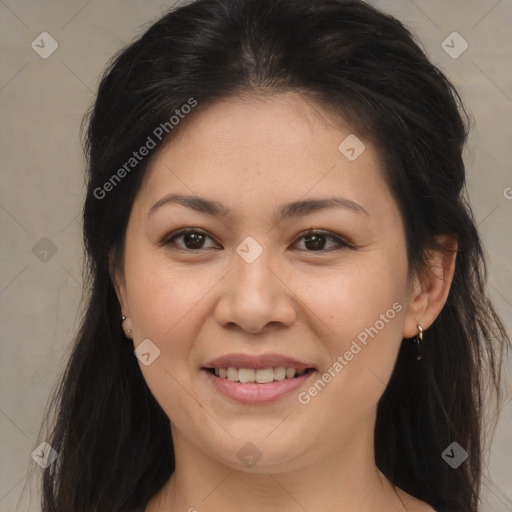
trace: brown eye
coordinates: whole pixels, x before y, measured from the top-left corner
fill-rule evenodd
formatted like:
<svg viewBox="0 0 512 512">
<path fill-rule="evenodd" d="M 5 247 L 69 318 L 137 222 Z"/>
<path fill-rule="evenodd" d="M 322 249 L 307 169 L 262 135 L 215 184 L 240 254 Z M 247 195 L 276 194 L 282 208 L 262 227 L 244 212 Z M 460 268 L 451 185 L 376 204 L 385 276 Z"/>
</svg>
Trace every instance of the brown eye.
<svg viewBox="0 0 512 512">
<path fill-rule="evenodd" d="M 335 245 L 334 250 L 336 247 L 350 247 L 352 246 L 340 238 L 328 232 L 320 231 L 316 230 L 314 231 L 309 231 L 302 235 L 298 240 L 304 239 L 305 249 L 308 252 L 313 252 L 330 251 L 334 249 L 325 248 L 327 241 L 333 241 Z"/>
<path fill-rule="evenodd" d="M 208 239 L 213 240 L 207 234 L 200 230 L 191 228 L 191 229 L 181 230 L 167 238 L 161 243 L 164 245 L 177 245 L 177 249 L 190 250 L 202 250 L 210 248 L 204 246 L 206 240 Z M 176 244 L 175 240 L 182 240 L 182 244 Z"/>
</svg>

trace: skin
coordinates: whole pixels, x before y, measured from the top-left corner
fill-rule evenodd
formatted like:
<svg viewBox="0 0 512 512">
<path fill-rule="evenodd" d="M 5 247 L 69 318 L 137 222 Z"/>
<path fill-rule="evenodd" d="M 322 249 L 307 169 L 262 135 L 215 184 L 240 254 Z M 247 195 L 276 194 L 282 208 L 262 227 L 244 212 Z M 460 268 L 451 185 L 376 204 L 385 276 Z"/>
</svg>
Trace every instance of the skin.
<svg viewBox="0 0 512 512">
<path fill-rule="evenodd" d="M 433 511 L 427 504 L 396 488 L 379 472 L 375 464 L 373 442 L 377 403 L 392 373 L 402 339 L 416 336 L 419 323 L 426 331 L 444 306 L 453 275 L 455 257 L 431 253 L 431 272 L 421 279 L 409 278 L 403 224 L 397 206 L 383 180 L 376 150 L 365 140 L 366 150 L 354 161 L 349 161 L 337 147 L 354 130 L 293 92 L 261 96 L 229 98 L 197 111 L 186 120 L 177 135 L 153 160 L 134 203 L 128 226 L 123 264 L 112 269 L 118 295 L 135 348 L 146 338 L 157 346 L 161 353 L 148 367 L 138 362 L 149 388 L 170 419 L 176 458 L 176 472 L 149 504 L 145 512 L 166 511 L 310 512 Z M 403 307 L 307 405 L 299 403 L 296 391 L 269 404 L 239 404 L 216 392 L 200 370 L 209 360 L 230 352 L 262 353 L 276 352 L 313 364 L 318 370 L 316 381 L 365 329 L 373 325 L 396 302 Z M 367 216 L 345 208 L 330 208 L 276 223 L 274 215 L 280 205 L 296 200 L 337 196 L 356 202 L 368 212 Z M 168 204 L 147 215 L 153 204 L 169 193 L 196 195 L 216 201 L 233 210 L 230 217 L 216 217 L 176 204 Z M 206 232 L 201 252 L 182 235 L 166 246 L 158 243 L 185 226 Z M 303 233 L 310 228 L 325 230 L 357 247 L 340 246 L 329 238 L 321 239 L 319 250 L 307 243 Z M 250 235 L 264 250 L 250 265 L 234 251 Z M 246 467 L 236 454 L 248 441 L 254 444 L 263 456 L 253 467 Z"/>
</svg>

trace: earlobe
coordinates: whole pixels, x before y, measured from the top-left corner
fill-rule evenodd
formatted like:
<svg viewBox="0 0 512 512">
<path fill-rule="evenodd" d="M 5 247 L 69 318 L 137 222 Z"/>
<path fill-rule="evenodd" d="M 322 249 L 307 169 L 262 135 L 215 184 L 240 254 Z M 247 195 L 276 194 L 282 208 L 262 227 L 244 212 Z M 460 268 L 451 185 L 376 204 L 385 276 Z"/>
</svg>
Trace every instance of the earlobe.
<svg viewBox="0 0 512 512">
<path fill-rule="evenodd" d="M 455 272 L 456 256 L 458 244 L 455 238 L 449 235 L 437 236 L 437 241 L 443 249 L 434 250 L 429 253 L 428 262 L 428 269 L 422 273 L 422 276 L 415 277 L 403 329 L 403 338 L 410 338 L 418 334 L 418 325 L 422 326 L 423 330 L 427 330 L 433 323 L 443 308 L 447 300 Z"/>
</svg>

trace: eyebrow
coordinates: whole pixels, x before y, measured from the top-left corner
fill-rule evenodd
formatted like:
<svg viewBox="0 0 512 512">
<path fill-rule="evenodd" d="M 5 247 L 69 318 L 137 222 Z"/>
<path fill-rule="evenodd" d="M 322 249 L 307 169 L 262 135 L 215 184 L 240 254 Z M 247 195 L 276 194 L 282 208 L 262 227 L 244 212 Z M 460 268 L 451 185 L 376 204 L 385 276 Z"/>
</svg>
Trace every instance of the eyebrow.
<svg viewBox="0 0 512 512">
<path fill-rule="evenodd" d="M 333 208 L 344 208 L 367 217 L 369 217 L 368 211 L 358 204 L 348 199 L 339 197 L 331 197 L 329 198 L 320 198 L 316 199 L 300 200 L 281 205 L 277 214 L 277 220 L 280 221 L 293 217 L 304 217 L 318 210 Z M 230 209 L 221 203 L 201 197 L 171 193 L 163 197 L 154 204 L 150 209 L 148 213 L 148 217 L 161 207 L 168 204 L 178 204 L 209 215 L 221 217 L 231 217 L 232 213 Z"/>
</svg>

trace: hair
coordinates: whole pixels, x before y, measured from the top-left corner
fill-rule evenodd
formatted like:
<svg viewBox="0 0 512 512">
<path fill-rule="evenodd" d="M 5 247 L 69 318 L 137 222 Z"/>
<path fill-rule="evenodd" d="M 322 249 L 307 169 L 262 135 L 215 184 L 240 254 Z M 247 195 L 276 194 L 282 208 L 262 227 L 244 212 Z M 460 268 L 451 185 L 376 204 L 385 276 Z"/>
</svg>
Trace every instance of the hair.
<svg viewBox="0 0 512 512">
<path fill-rule="evenodd" d="M 42 512 L 140 512 L 174 472 L 175 463 L 170 421 L 149 390 L 132 349 L 121 328 L 121 312 L 111 273 L 122 265 L 126 229 L 132 205 L 152 158 L 143 158 L 100 199 L 98 193 L 152 134 L 193 97 L 198 105 L 174 130 L 168 128 L 157 149 L 162 147 L 207 106 L 222 99 L 248 94 L 262 96 L 293 91 L 337 116 L 376 148 L 387 184 L 402 214 L 410 274 L 421 275 L 427 272 L 429 250 L 450 251 L 439 236 L 452 235 L 458 243 L 454 275 L 447 302 L 431 327 L 424 334 L 421 362 L 409 356 L 410 341 L 404 339 L 389 383 L 378 404 L 374 443 L 376 465 L 391 482 L 441 512 L 478 511 L 484 456 L 486 392 L 490 390 L 499 403 L 502 359 L 511 341 L 486 292 L 486 266 L 483 248 L 468 201 L 462 153 L 471 123 L 457 92 L 443 73 L 430 62 L 413 36 L 400 21 L 358 0 L 197 0 L 166 13 L 140 37 L 113 57 L 101 80 L 95 104 L 86 118 L 87 191 L 83 214 L 85 258 L 84 312 L 68 361 L 53 392 L 45 421 L 53 414 L 48 441 L 60 456 L 44 471 L 42 479 Z M 440 455 L 455 440 L 470 456 L 458 469 L 452 469 Z"/>
</svg>

